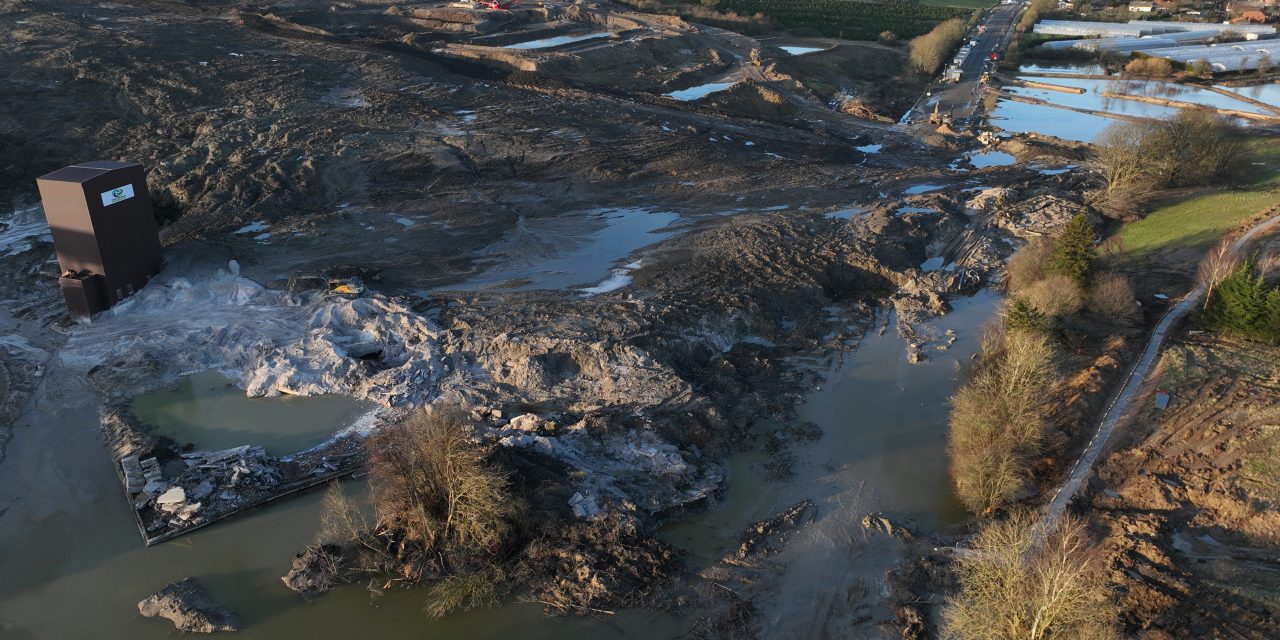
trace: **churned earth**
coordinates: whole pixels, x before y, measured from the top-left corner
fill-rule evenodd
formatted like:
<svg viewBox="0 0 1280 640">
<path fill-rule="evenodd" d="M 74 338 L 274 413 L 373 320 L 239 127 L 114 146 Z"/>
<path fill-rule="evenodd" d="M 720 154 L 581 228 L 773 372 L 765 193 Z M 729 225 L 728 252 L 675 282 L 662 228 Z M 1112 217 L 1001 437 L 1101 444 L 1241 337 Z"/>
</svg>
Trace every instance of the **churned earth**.
<svg viewBox="0 0 1280 640">
<path fill-rule="evenodd" d="M 352 450 L 366 431 L 428 405 L 460 405 L 470 412 L 476 435 L 550 469 L 554 507 L 572 539 L 588 540 L 606 521 L 650 541 L 661 524 L 707 507 L 733 483 L 725 460 L 759 435 L 759 425 L 792 423 L 800 400 L 833 373 L 811 359 L 853 351 L 881 303 L 888 305 L 910 362 L 925 362 L 956 340 L 931 318 L 987 285 L 1022 239 L 1053 231 L 1083 207 L 1078 195 L 1090 180 L 1072 172 L 1047 176 L 1023 162 L 978 168 L 957 160 L 966 138 L 931 147 L 891 125 L 842 113 L 790 75 L 804 64 L 744 36 L 601 4 L 546 5 L 492 15 L 438 5 L 130 2 L 103 3 L 0 1 L 0 84 L 0 203 L 0 300 L 0 444 L 16 434 L 0 467 L 0 537 L 28 544 L 74 544 L 78 530 L 103 522 L 111 537 L 64 563 L 37 563 L 10 553 L 1 563 L 0 596 L 0 630 L 19 638 L 83 636 L 101 622 L 121 637 L 163 626 L 132 617 L 131 604 L 190 573 L 242 614 L 247 632 L 280 633 L 271 621 L 307 631 L 278 580 L 314 525 L 314 499 L 247 515 L 144 551 L 106 449 L 93 437 L 100 415 L 128 418 L 130 400 L 200 371 L 219 370 L 250 396 L 341 394 L 365 402 L 371 411 L 333 440 Z M 95 157 L 144 162 L 166 249 L 166 271 L 135 297 L 85 326 L 67 322 L 55 284 L 57 267 L 32 182 L 44 172 Z M 805 635 L 835 622 L 883 633 L 889 620 L 874 578 L 862 577 L 866 613 L 817 616 L 765 586 L 742 590 L 756 605 L 704 604 L 703 626 Z M 798 475 L 838 484 L 811 496 L 800 482 L 779 494 L 788 505 L 808 497 L 846 517 L 896 508 L 813 470 Z M 217 570 L 217 554 L 241 554 L 259 530 L 285 519 L 290 537 L 262 537 L 275 561 L 241 560 L 257 598 L 236 597 L 237 579 Z M 1014 139 L 1002 143 L 1017 158 L 1053 163 L 1079 158 L 1077 146 Z M 301 285 L 298 276 L 359 276 L 366 290 L 353 300 Z M 792 518 L 805 548 L 829 553 L 832 533 Z M 824 585 L 884 569 L 881 559 L 832 567 Z M 820 467 L 818 445 L 783 442 L 795 465 Z M 362 588 L 358 586 L 320 599 L 308 607 L 348 611 Z M 722 82 L 730 87 L 687 102 L 666 94 Z M 71 597 L 88 602 L 75 620 L 49 615 Z M 174 457 L 184 443 L 128 441 Z M 200 543 L 217 550 L 197 561 L 173 559 Z M 564 44 L 521 50 L 507 46 L 561 36 Z M 128 586 L 104 596 L 107 567 Z M 784 567 L 813 558 L 798 551 L 777 556 Z M 602 571 L 624 549 L 604 545 Z M 840 552 L 868 536 L 841 534 Z M 731 623 L 751 611 L 766 612 L 760 622 Z M 879 94 L 866 104 L 911 103 Z M 168 479 L 194 492 L 204 481 Z"/>
</svg>

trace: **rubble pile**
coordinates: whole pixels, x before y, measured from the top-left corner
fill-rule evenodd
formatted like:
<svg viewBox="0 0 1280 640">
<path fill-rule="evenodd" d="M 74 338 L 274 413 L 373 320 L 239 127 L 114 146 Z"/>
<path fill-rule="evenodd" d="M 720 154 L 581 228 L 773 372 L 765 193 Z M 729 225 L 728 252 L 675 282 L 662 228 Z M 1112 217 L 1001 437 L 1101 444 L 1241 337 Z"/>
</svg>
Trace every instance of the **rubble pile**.
<svg viewBox="0 0 1280 640">
<path fill-rule="evenodd" d="M 174 537 L 276 498 L 355 471 L 363 464 L 363 453 L 358 437 L 337 437 L 311 450 L 285 457 L 273 457 L 261 446 L 247 445 L 212 451 L 179 452 L 173 442 L 156 436 L 126 409 L 116 406 L 103 410 L 102 429 L 117 446 L 113 447 L 121 481 L 145 541 L 149 545 Z"/>
</svg>

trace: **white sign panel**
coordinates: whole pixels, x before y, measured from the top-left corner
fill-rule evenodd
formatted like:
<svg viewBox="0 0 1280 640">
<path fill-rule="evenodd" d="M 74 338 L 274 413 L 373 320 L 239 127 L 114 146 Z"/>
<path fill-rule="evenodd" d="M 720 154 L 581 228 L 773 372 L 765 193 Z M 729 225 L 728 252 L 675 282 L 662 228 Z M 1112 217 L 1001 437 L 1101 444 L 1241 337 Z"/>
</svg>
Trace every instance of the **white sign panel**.
<svg viewBox="0 0 1280 640">
<path fill-rule="evenodd" d="M 131 198 L 135 196 L 134 188 L 130 183 L 121 187 L 116 188 L 101 193 L 102 202 L 104 206 L 109 206 Z"/>
</svg>

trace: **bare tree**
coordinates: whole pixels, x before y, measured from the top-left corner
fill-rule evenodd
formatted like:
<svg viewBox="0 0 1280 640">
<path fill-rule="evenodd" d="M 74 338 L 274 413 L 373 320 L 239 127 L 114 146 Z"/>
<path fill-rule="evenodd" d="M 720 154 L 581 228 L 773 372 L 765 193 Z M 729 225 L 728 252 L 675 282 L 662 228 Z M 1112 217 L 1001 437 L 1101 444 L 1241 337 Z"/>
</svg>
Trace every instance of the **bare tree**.
<svg viewBox="0 0 1280 640">
<path fill-rule="evenodd" d="M 973 512 L 987 513 L 1006 504 L 1023 484 L 1027 473 L 1027 461 L 1040 451 L 1044 435 L 1045 396 L 1054 377 L 1054 349 L 1044 334 L 1026 331 L 1012 330 L 1001 334 L 999 340 L 984 340 L 983 357 L 972 377 L 954 396 L 949 421 L 949 448 L 953 478 L 958 498 Z"/>
<path fill-rule="evenodd" d="M 1215 288 L 1239 266 L 1240 259 L 1233 246 L 1233 240 L 1229 237 L 1224 237 L 1216 244 L 1202 260 L 1199 266 L 1197 277 L 1199 283 L 1206 287 L 1204 309 L 1207 307 Z"/>
<path fill-rule="evenodd" d="M 1104 566 L 1081 521 L 1069 517 L 1052 532 L 1041 532 L 1034 514 L 1021 510 L 1004 519 L 987 523 L 974 539 L 973 550 L 958 562 L 960 592 L 948 600 L 943 610 L 943 637 L 952 640 L 1101 640 L 1117 637 L 1115 626 L 1115 608 L 1110 602 Z"/>
<path fill-rule="evenodd" d="M 929 33 L 916 37 L 910 41 L 910 58 L 912 66 L 921 73 L 930 75 L 937 72 L 951 52 L 964 37 L 966 31 L 964 23 L 958 19 L 951 19 L 938 24 Z"/>
<path fill-rule="evenodd" d="M 489 450 L 472 442 L 465 429 L 465 416 L 456 410 L 437 409 L 429 413 L 421 413 L 398 425 L 389 426 L 375 432 L 370 439 L 370 484 L 379 527 L 397 532 L 404 541 L 421 545 L 430 550 L 450 548 L 477 549 L 491 548 L 501 542 L 509 528 L 514 506 L 507 474 L 487 461 Z"/>
</svg>

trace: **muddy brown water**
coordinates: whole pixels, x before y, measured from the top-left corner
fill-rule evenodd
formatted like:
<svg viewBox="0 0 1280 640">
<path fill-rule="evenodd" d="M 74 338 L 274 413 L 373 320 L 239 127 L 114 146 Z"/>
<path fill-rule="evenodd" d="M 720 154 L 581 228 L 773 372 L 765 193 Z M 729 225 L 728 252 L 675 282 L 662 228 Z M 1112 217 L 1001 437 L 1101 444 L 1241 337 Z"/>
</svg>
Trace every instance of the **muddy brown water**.
<svg viewBox="0 0 1280 640">
<path fill-rule="evenodd" d="M 422 590 L 403 590 L 375 596 L 364 584 L 342 587 L 308 605 L 280 583 L 292 555 L 313 537 L 319 518 L 319 494 L 313 493 L 244 515 L 151 548 L 143 547 L 97 432 L 97 405 L 85 380 L 70 374 L 54 361 L 31 406 L 18 423 L 0 471 L 0 638 L 159 638 L 179 635 L 167 622 L 140 618 L 135 603 L 173 580 L 193 575 L 243 619 L 247 628 L 237 637 L 287 639 L 350 637 L 411 638 L 672 638 L 688 631 L 694 611 L 680 617 L 627 610 L 605 620 L 544 617 L 536 604 L 512 603 L 499 609 L 463 613 L 433 622 L 422 613 Z M 686 549 L 695 568 L 717 559 L 746 525 L 803 496 L 817 500 L 820 513 L 842 521 L 857 515 L 841 509 L 855 493 L 859 510 L 869 506 L 913 519 L 924 529 L 962 517 L 946 482 L 945 405 L 959 363 L 976 349 L 979 327 L 991 316 L 998 297 L 982 293 L 934 324 L 957 332 L 959 342 L 922 365 L 907 365 L 902 341 L 892 332 L 867 336 L 854 354 L 833 365 L 831 379 L 808 397 L 799 414 L 824 426 L 824 438 L 796 448 L 798 478 L 784 483 L 766 482 L 756 467 L 764 454 L 748 450 L 729 461 L 733 474 L 723 505 L 684 519 L 662 531 L 664 538 Z M 875 566 L 850 565 L 822 580 L 802 580 L 815 589 L 841 589 L 850 577 L 875 581 L 888 557 Z M 809 616 L 809 595 L 787 598 L 788 607 L 770 609 L 771 624 Z M 831 551 L 803 537 L 796 545 L 809 550 Z M 813 530 L 822 531 L 821 515 Z"/>
<path fill-rule="evenodd" d="M 690 551 L 694 557 L 710 563 L 737 545 L 736 536 L 751 522 L 765 518 L 803 498 L 816 499 L 821 512 L 829 501 L 854 491 L 860 504 L 911 521 L 924 532 L 967 517 L 949 485 L 945 448 L 947 404 L 960 365 L 978 351 L 981 327 L 991 319 L 1000 300 L 997 294 L 985 292 L 953 303 L 954 311 L 930 324 L 940 331 L 953 330 L 958 339 L 948 350 L 931 352 L 927 363 L 909 364 L 903 339 L 892 328 L 892 316 L 888 321 L 889 329 L 882 334 L 875 330 L 865 336 L 852 354 L 829 365 L 826 382 L 809 394 L 798 410 L 798 420 L 818 423 L 825 431 L 819 440 L 794 447 L 796 476 L 782 483 L 768 481 L 763 466 L 770 456 L 756 448 L 729 457 L 729 485 L 722 503 L 715 509 L 683 519 L 662 529 L 663 538 Z"/>
</svg>

